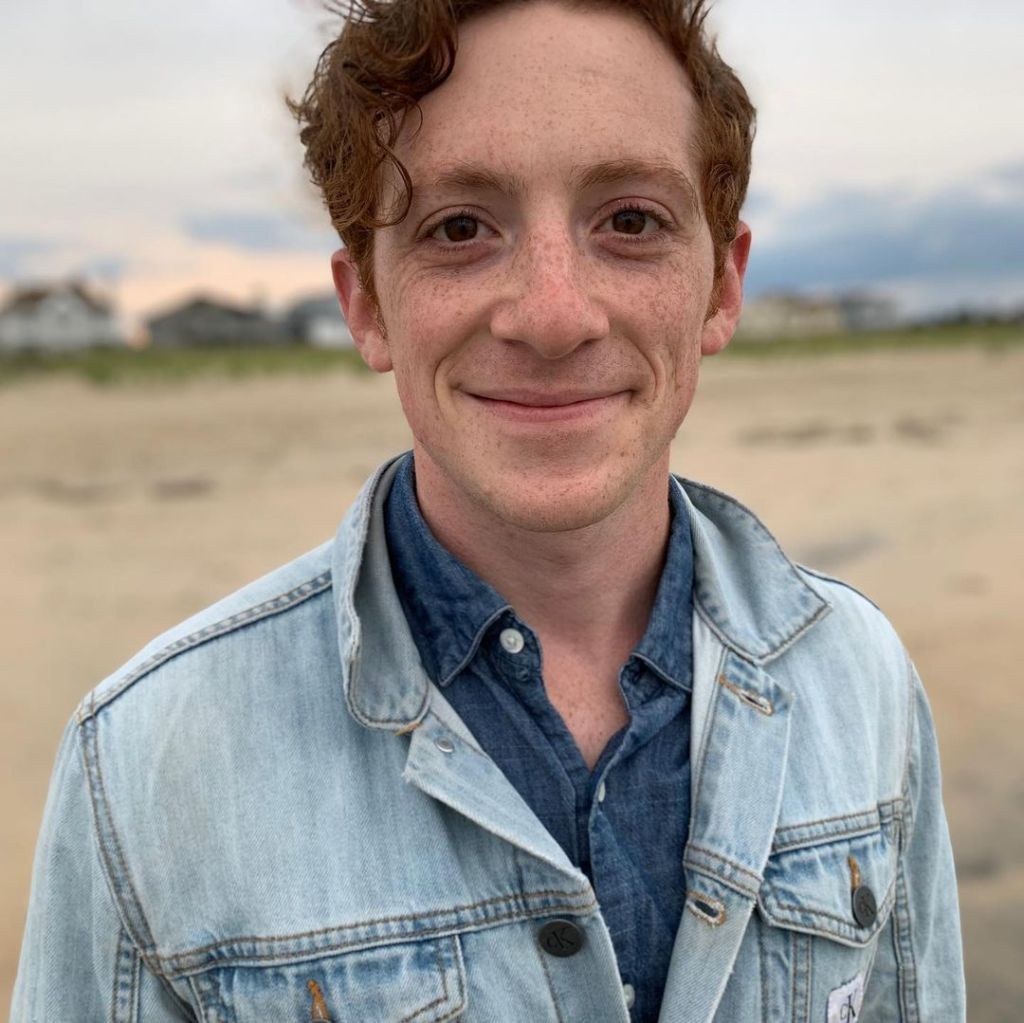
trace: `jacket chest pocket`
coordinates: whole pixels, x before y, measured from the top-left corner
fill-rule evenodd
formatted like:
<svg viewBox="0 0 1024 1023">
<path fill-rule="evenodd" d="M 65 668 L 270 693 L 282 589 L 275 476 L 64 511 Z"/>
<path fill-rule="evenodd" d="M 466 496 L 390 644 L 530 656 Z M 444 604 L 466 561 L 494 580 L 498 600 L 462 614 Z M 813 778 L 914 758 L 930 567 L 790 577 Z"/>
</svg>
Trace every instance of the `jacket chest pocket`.
<svg viewBox="0 0 1024 1023">
<path fill-rule="evenodd" d="M 458 1018 L 466 1006 L 465 979 L 458 937 L 446 937 L 356 951 L 285 962 L 257 960 L 252 964 L 215 968 L 193 977 L 191 982 L 205 1023 L 440 1023 Z"/>
<path fill-rule="evenodd" d="M 758 902 L 759 949 L 764 1020 L 824 1023 L 858 1023 L 880 935 L 892 911 L 895 897 L 899 831 L 893 822 L 864 834 L 780 848 L 768 861 Z"/>
</svg>

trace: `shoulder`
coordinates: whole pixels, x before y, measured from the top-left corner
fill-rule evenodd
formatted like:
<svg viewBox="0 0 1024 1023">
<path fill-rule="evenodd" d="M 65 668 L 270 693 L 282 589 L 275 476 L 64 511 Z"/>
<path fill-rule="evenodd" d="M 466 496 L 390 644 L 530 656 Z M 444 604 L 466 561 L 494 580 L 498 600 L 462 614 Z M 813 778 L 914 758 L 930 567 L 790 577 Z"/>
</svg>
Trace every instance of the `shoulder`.
<svg viewBox="0 0 1024 1023">
<path fill-rule="evenodd" d="M 731 496 L 703 485 L 681 480 L 695 511 L 695 589 L 700 610 L 726 645 L 767 672 L 792 698 L 790 747 L 791 788 L 787 813 L 797 820 L 810 819 L 831 801 L 820 799 L 823 779 L 853 807 L 862 802 L 870 806 L 900 794 L 906 772 L 906 754 L 912 715 L 913 671 L 896 629 L 879 607 L 847 582 L 794 563 L 756 515 Z"/>
<path fill-rule="evenodd" d="M 158 691 L 169 685 L 177 688 L 175 699 L 212 697 L 214 686 L 222 687 L 230 675 L 244 672 L 254 657 L 280 654 L 289 634 L 303 628 L 311 613 L 316 614 L 333 585 L 330 564 L 330 541 L 246 585 L 156 637 L 86 695 L 75 714 L 79 724 L 114 707 L 130 695 L 136 713 L 140 702 L 157 697 Z"/>
<path fill-rule="evenodd" d="M 787 815 L 792 819 L 803 820 L 829 815 L 836 800 L 852 812 L 868 806 L 899 815 L 907 778 L 909 745 L 913 726 L 913 672 L 907 652 L 892 623 L 874 603 L 847 582 L 798 565 L 797 572 L 829 603 L 830 612 L 768 668 L 794 695 L 790 766 L 794 784 L 788 795 Z M 823 789 L 830 795 L 822 802 Z"/>
<path fill-rule="evenodd" d="M 707 485 L 677 478 L 691 504 L 695 550 L 695 591 L 700 609 L 726 643 L 760 665 L 786 665 L 795 660 L 826 658 L 837 666 L 874 660 L 879 666 L 905 673 L 905 653 L 893 626 L 875 603 L 845 581 L 795 563 L 756 514 L 733 497 Z"/>
<path fill-rule="evenodd" d="M 910 666 L 908 654 L 893 624 L 873 600 L 848 582 L 797 563 L 795 568 L 803 579 L 829 603 L 830 611 L 808 637 L 813 649 L 834 651 L 833 657 L 845 656 L 867 676 L 898 680 L 903 688 L 909 682 Z"/>
</svg>

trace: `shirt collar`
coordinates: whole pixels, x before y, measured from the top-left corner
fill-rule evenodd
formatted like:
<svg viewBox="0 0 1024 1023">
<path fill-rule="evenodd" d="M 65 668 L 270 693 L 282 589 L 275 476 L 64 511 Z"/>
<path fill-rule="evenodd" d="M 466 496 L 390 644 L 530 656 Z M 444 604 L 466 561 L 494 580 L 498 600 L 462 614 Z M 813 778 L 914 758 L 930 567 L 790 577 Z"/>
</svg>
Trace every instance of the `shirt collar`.
<svg viewBox="0 0 1024 1023">
<path fill-rule="evenodd" d="M 410 452 L 403 458 L 386 499 L 384 510 L 385 529 L 395 586 L 428 675 L 442 686 L 447 685 L 474 654 L 487 627 L 509 607 L 508 603 L 489 585 L 440 544 L 425 521 L 416 498 L 414 460 Z"/>
<path fill-rule="evenodd" d="M 341 683 L 350 713 L 366 727 L 408 730 L 422 720 L 430 704 L 431 688 L 396 590 L 385 537 L 384 503 L 401 456 L 385 463 L 370 478 L 339 525 L 330 555 Z M 696 482 L 675 478 L 690 516 L 694 563 L 693 608 L 703 621 L 705 632 L 747 662 L 762 668 L 793 646 L 832 610 L 830 602 L 812 585 L 813 577 L 801 572 L 783 553 L 760 520 L 733 498 Z M 450 728 L 465 727 L 452 715 Z"/>
<path fill-rule="evenodd" d="M 692 635 L 693 547 L 689 509 L 679 488 L 667 479 L 671 521 L 666 557 L 647 628 L 632 655 L 646 662 L 664 681 L 686 689 L 692 688 Z"/>
<path fill-rule="evenodd" d="M 411 453 L 400 463 L 384 507 L 385 530 L 395 586 L 427 674 L 444 687 L 471 661 L 491 625 L 512 608 L 500 594 L 441 545 L 422 516 L 415 493 L 415 468 Z M 688 690 L 692 683 L 692 605 L 693 551 L 688 507 L 679 488 L 666 481 L 671 509 L 671 525 L 666 557 L 647 629 L 633 653 L 665 681 Z"/>
</svg>

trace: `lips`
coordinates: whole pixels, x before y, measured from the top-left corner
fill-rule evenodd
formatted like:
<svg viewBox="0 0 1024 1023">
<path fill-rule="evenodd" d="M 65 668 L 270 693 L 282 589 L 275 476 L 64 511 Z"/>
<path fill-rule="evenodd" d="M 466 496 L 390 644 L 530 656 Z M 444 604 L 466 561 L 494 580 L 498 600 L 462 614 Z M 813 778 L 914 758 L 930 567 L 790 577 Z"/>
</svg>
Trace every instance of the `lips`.
<svg viewBox="0 0 1024 1023">
<path fill-rule="evenodd" d="M 486 413 L 508 424 L 519 424 L 523 427 L 560 424 L 581 427 L 588 423 L 594 425 L 615 412 L 630 392 L 623 390 L 597 393 L 572 390 L 553 392 L 516 390 L 500 390 L 492 393 L 465 392 L 472 402 Z"/>
<path fill-rule="evenodd" d="M 487 401 L 518 405 L 530 408 L 555 408 L 602 400 L 623 393 L 621 390 L 610 390 L 598 392 L 590 392 L 575 390 L 567 390 L 555 392 L 541 392 L 514 389 L 495 392 L 469 392 L 473 397 Z"/>
</svg>

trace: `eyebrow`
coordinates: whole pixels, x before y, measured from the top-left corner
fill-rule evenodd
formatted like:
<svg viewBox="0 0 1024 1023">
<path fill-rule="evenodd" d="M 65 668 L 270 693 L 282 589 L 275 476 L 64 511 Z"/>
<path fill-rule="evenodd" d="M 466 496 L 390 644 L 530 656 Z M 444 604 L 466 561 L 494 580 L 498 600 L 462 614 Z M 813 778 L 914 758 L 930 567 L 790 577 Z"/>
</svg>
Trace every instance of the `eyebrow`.
<svg viewBox="0 0 1024 1023">
<path fill-rule="evenodd" d="M 652 179 L 683 195 L 692 215 L 700 215 L 700 202 L 697 191 L 689 177 L 675 165 L 667 162 L 628 158 L 609 160 L 585 167 L 574 168 L 573 176 L 576 186 L 584 189 L 604 184 L 612 184 L 639 179 Z"/>
<path fill-rule="evenodd" d="M 430 178 L 421 185 L 414 184 L 415 191 L 442 191 L 450 189 L 461 190 L 499 192 L 513 198 L 518 198 L 526 191 L 525 182 L 519 176 L 497 172 L 483 166 L 464 161 L 460 161 Z"/>
<path fill-rule="evenodd" d="M 671 163 L 654 160 L 626 158 L 609 160 L 590 165 L 573 167 L 571 175 L 573 184 L 582 189 L 640 179 L 653 179 L 682 195 L 692 215 L 700 215 L 700 201 L 693 183 L 685 173 Z M 421 194 L 453 189 L 481 192 L 496 192 L 513 199 L 521 197 L 526 190 L 525 181 L 518 175 L 504 173 L 467 161 L 459 161 L 420 184 L 414 186 L 414 192 Z"/>
</svg>

